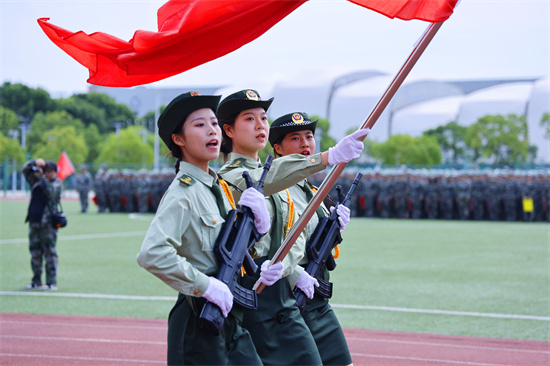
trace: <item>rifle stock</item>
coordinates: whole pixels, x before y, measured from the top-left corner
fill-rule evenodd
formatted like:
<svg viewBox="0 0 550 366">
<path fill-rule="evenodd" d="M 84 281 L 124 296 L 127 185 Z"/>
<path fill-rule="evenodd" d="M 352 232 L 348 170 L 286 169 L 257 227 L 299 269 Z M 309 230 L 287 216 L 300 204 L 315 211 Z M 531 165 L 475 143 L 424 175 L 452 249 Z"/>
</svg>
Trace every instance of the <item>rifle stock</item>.
<svg viewBox="0 0 550 366">
<path fill-rule="evenodd" d="M 331 298 L 332 294 L 332 283 L 323 280 L 323 272 L 326 265 L 328 270 L 332 270 L 336 267 L 336 263 L 332 255 L 332 251 L 336 245 L 340 244 L 342 240 L 337 211 L 338 205 L 343 205 L 349 208 L 351 201 L 351 196 L 363 174 L 358 173 L 345 197 L 342 195 L 340 186 L 337 187 L 339 197 L 339 201 L 329 217 L 323 217 L 319 222 L 307 245 L 306 251 L 309 261 L 305 270 L 309 275 L 317 279 L 320 286 L 315 288 L 315 293 L 324 298 Z M 299 288 L 295 286 L 294 293 L 296 300 L 296 304 L 302 312 L 304 308 L 307 300 L 305 293 Z"/>
</svg>

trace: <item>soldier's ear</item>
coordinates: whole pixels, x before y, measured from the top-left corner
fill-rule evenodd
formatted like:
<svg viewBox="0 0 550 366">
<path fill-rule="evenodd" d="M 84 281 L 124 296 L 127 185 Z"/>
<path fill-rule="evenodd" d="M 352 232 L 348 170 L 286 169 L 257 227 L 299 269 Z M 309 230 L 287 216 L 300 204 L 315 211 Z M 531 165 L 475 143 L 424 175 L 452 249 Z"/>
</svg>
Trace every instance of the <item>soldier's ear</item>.
<svg viewBox="0 0 550 366">
<path fill-rule="evenodd" d="M 172 139 L 175 144 L 181 147 L 185 146 L 185 142 L 182 135 L 178 134 L 172 134 Z"/>
<path fill-rule="evenodd" d="M 282 145 L 276 144 L 275 143 L 273 147 L 275 152 L 276 153 L 280 156 L 283 156 L 283 150 L 281 146 Z"/>
<path fill-rule="evenodd" d="M 228 124 L 224 124 L 222 127 L 226 135 L 231 139 L 234 137 L 233 130 L 233 125 Z"/>
</svg>

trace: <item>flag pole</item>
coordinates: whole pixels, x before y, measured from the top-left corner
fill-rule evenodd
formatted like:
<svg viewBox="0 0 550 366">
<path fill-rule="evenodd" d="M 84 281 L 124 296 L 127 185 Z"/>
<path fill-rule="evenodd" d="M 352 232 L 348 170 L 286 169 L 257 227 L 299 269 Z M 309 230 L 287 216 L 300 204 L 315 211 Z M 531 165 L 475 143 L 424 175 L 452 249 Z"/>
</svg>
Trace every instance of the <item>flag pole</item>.
<svg viewBox="0 0 550 366">
<path fill-rule="evenodd" d="M 436 22 L 429 25 L 415 46 L 413 50 L 380 99 L 367 118 L 359 129 L 372 128 L 375 123 L 391 100 L 422 54 L 444 22 Z M 346 163 L 333 166 L 316 193 L 298 220 L 292 227 L 289 233 L 272 259 L 270 265 L 282 261 L 309 221 L 347 165 Z M 258 280 L 253 288 L 259 295 L 265 286 L 265 285 Z"/>
</svg>

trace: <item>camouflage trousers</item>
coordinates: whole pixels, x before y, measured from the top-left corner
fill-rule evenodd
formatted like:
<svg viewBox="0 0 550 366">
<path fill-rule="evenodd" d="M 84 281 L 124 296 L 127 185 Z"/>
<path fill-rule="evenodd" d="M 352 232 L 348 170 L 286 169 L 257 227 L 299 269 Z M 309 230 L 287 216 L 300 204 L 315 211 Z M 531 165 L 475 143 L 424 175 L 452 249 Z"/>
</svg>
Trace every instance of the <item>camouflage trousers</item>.
<svg viewBox="0 0 550 366">
<path fill-rule="evenodd" d="M 56 249 L 57 233 L 57 229 L 53 228 L 48 222 L 44 223 L 44 221 L 41 223 L 30 223 L 29 228 L 29 249 L 31 256 L 31 267 L 33 274 L 32 283 L 39 285 L 43 284 L 41 278 L 43 270 L 43 261 L 45 261 L 46 285 L 57 284 L 57 279 L 58 257 Z"/>
<path fill-rule="evenodd" d="M 88 194 L 89 190 L 78 190 L 79 194 L 80 201 L 81 205 L 81 212 L 85 213 L 86 211 L 87 213 L 88 205 Z"/>
</svg>

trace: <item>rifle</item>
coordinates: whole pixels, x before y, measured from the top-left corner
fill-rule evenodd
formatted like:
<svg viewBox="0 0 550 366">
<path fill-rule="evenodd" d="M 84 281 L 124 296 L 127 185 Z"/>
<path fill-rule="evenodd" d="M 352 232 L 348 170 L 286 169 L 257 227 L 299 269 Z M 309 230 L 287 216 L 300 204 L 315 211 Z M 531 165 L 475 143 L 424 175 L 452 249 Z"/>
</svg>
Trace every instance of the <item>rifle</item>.
<svg viewBox="0 0 550 366">
<path fill-rule="evenodd" d="M 350 206 L 350 199 L 353 192 L 361 179 L 362 174 L 358 173 L 345 197 L 343 196 L 341 186 L 336 187 L 339 201 L 336 205 L 330 216 L 321 218 L 307 245 L 306 251 L 309 262 L 305 270 L 310 275 L 318 280 L 319 286 L 314 288 L 316 293 L 323 298 L 331 298 L 333 283 L 323 280 L 323 270 L 325 266 L 330 271 L 334 270 L 336 263 L 331 251 L 342 241 L 339 224 L 337 210 L 338 205 Z M 307 298 L 304 292 L 299 288 L 295 286 L 294 293 L 296 300 L 296 306 L 303 312 Z"/>
<path fill-rule="evenodd" d="M 257 295 L 255 291 L 246 289 L 237 283 L 238 278 L 242 274 L 241 270 L 242 266 L 248 274 L 256 273 L 258 267 L 248 252 L 262 236 L 257 230 L 254 223 L 255 219 L 251 210 L 247 206 L 241 209 L 234 209 L 229 212 L 214 245 L 214 251 L 220 268 L 216 278 L 228 286 L 234 297 L 234 302 L 248 309 L 253 310 L 257 309 Z M 199 326 L 206 331 L 215 335 L 219 335 L 223 326 L 224 318 L 219 307 L 207 300 L 199 316 Z M 242 174 L 248 188 L 252 187 L 262 193 L 262 189 L 265 178 L 273 160 L 273 156 L 269 155 L 266 160 L 261 177 L 255 186 L 253 183 L 247 170 Z"/>
</svg>

